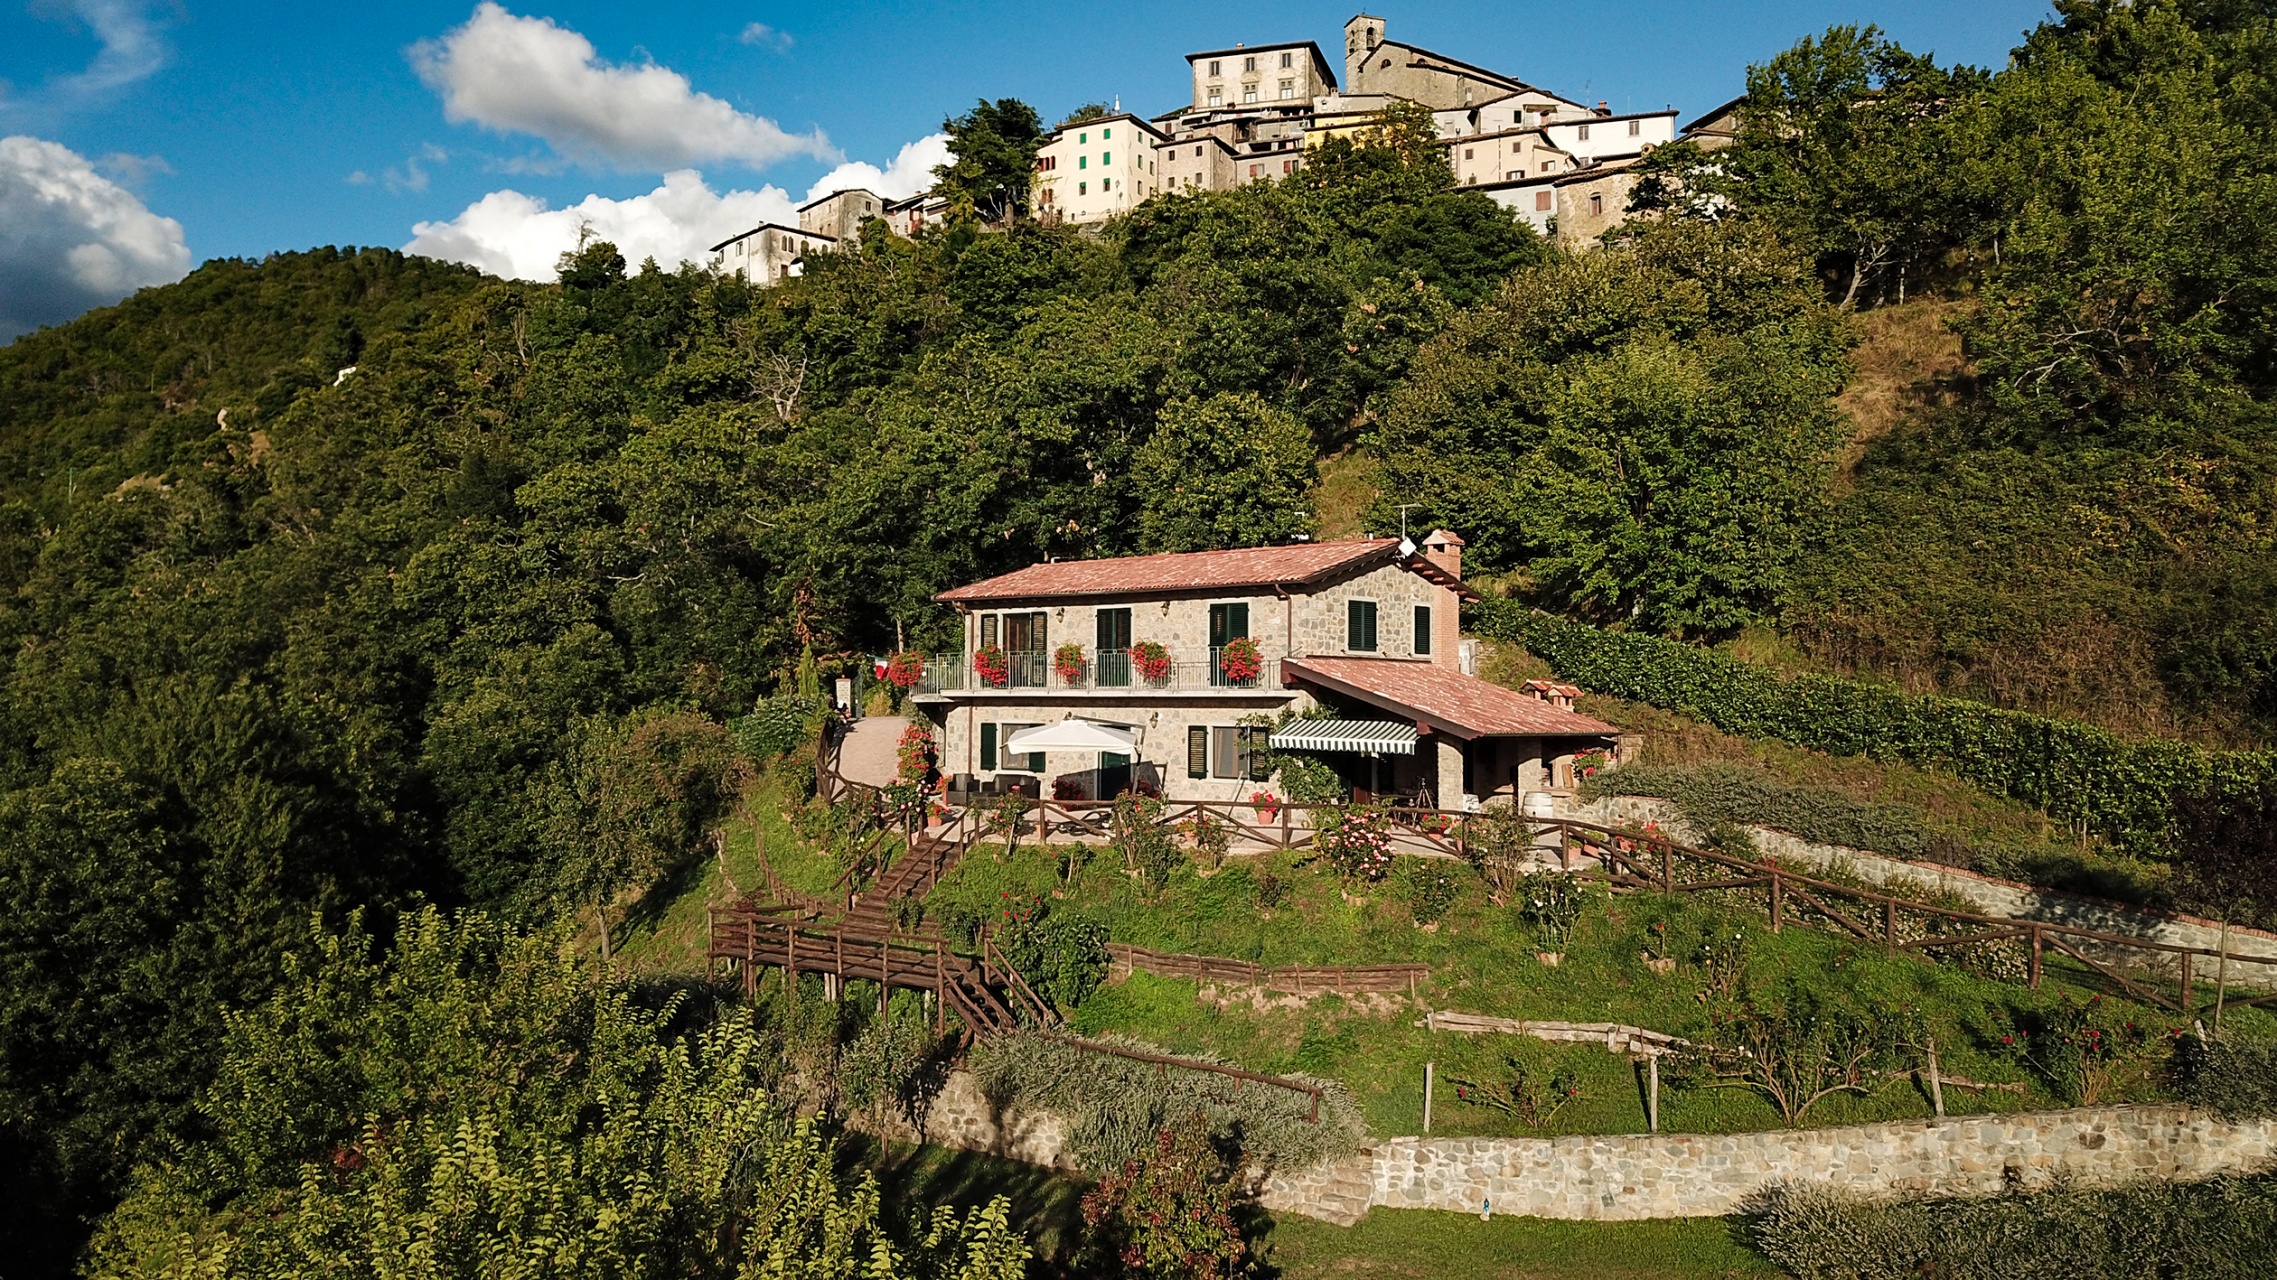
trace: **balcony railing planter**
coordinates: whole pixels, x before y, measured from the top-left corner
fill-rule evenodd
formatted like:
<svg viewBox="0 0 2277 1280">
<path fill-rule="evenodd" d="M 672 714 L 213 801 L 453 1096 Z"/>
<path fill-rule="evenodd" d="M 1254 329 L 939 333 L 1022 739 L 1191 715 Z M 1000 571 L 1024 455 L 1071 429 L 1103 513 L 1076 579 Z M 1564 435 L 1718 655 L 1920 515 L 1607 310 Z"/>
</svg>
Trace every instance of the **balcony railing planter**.
<svg viewBox="0 0 2277 1280">
<path fill-rule="evenodd" d="M 924 653 L 911 650 L 904 650 L 890 655 L 884 674 L 885 680 L 896 688 L 905 691 L 915 688 L 923 679 L 926 674 L 928 659 Z"/>
<path fill-rule="evenodd" d="M 1008 684 L 1010 675 L 1009 661 L 1003 649 L 995 645 L 984 645 L 975 651 L 973 659 L 973 669 L 984 685 L 991 688 L 1003 688 Z"/>
<path fill-rule="evenodd" d="M 1246 638 L 1236 638 L 1229 641 L 1216 652 L 1218 669 L 1231 684 L 1242 685 L 1253 683 L 1262 672 L 1264 664 L 1262 656 L 1254 641 Z"/>
<path fill-rule="evenodd" d="M 1172 663 L 1168 649 L 1157 641 L 1140 641 L 1133 645 L 1129 652 L 1131 664 L 1140 678 L 1153 685 L 1161 685 L 1169 679 L 1172 669 Z"/>
<path fill-rule="evenodd" d="M 1070 642 L 1058 646 L 1053 655 L 1053 671 L 1061 682 L 1070 687 L 1080 687 L 1087 682 L 1089 671 L 1082 644 Z"/>
</svg>

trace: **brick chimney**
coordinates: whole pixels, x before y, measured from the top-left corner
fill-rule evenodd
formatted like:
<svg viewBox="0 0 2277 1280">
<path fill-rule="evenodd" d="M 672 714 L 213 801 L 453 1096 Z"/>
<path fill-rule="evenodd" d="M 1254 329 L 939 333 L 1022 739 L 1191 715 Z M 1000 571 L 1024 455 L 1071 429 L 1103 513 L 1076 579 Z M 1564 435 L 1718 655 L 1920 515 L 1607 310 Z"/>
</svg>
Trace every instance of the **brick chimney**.
<svg viewBox="0 0 2277 1280">
<path fill-rule="evenodd" d="M 1440 664 L 1460 669 L 1460 597 L 1452 589 L 1440 588 L 1433 616 L 1433 660 Z M 1441 527 L 1428 535 L 1422 540 L 1422 554 L 1424 559 L 1458 581 L 1462 578 L 1462 549 L 1466 544 L 1460 536 Z"/>
</svg>

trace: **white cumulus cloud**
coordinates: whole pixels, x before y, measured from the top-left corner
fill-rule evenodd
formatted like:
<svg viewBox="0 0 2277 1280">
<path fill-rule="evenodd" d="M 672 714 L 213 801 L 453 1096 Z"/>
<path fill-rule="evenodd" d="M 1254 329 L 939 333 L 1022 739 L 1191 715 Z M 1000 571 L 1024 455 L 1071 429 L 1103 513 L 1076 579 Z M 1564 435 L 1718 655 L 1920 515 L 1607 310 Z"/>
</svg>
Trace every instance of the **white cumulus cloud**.
<svg viewBox="0 0 2277 1280">
<path fill-rule="evenodd" d="M 22 135 L 0 138 L 0 342 L 44 324 L 61 323 L 93 307 L 111 304 L 138 288 L 181 279 L 191 261 L 181 224 L 151 212 L 129 191 L 97 173 L 88 159 L 58 143 Z"/>
<path fill-rule="evenodd" d="M 820 131 L 794 135 L 768 119 L 742 112 L 724 100 L 694 90 L 686 77 L 661 65 L 615 65 L 602 60 L 587 37 L 547 19 L 517 16 L 491 0 L 484 0 L 464 25 L 410 49 L 411 62 L 423 80 L 442 97 L 447 119 L 540 137 L 567 156 L 629 168 L 668 170 L 719 160 L 760 168 L 799 154 L 831 162 L 841 158 Z"/>
<path fill-rule="evenodd" d="M 795 208 L 787 192 L 771 185 L 755 191 L 714 192 L 694 170 L 668 172 L 656 191 L 620 200 L 591 194 L 576 205 L 552 210 L 544 200 L 509 189 L 490 193 L 447 221 L 417 223 L 407 252 L 468 263 L 497 275 L 540 281 L 554 279 L 558 257 L 576 246 L 581 228 L 589 227 L 593 238 L 614 242 L 632 266 L 650 257 L 669 270 L 684 261 L 709 263 L 712 246 L 766 221 L 796 226 Z"/>
<path fill-rule="evenodd" d="M 894 159 L 883 169 L 866 162 L 849 162 L 840 165 L 817 181 L 809 191 L 807 199 L 811 200 L 836 190 L 866 188 L 888 199 L 904 199 L 934 185 L 933 168 L 950 162 L 949 134 L 936 133 L 904 145 Z"/>
</svg>

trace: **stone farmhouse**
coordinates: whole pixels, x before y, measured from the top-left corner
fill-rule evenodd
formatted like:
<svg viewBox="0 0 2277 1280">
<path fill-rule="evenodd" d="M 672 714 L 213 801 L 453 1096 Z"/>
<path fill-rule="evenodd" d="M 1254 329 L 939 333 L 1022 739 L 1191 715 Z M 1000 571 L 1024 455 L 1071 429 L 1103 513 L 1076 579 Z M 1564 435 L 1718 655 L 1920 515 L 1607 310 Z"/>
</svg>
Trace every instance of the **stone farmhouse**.
<svg viewBox="0 0 2277 1280">
<path fill-rule="evenodd" d="M 1457 610 L 1476 594 L 1461 581 L 1461 538 L 1442 529 L 1416 544 L 1383 538 L 1040 564 L 940 593 L 963 617 L 961 650 L 930 658 L 913 706 L 936 727 L 939 765 L 954 791 L 1103 799 L 1137 786 L 1173 800 L 1249 801 L 1259 790 L 1278 795 L 1266 747 L 1306 751 L 1331 764 L 1356 796 L 1457 808 L 1516 803 L 1527 793 L 1571 791 L 1576 753 L 1616 748 L 1613 727 L 1572 711 L 1570 688 L 1543 684 L 1519 693 L 1466 673 Z M 1014 751 L 1017 734 L 1077 721 L 1127 736 L 1131 749 Z"/>
<path fill-rule="evenodd" d="M 1029 210 L 1043 221 L 1082 225 L 1103 223 L 1158 195 L 1221 190 L 1287 178 L 1304 168 L 1307 154 L 1330 139 L 1364 130 L 1393 101 L 1429 107 L 1458 188 L 1479 191 L 1525 218 L 1543 235 L 1586 246 L 1625 219 L 1634 164 L 1654 148 L 1695 134 L 1706 147 L 1727 143 L 1731 103 L 1679 131 L 1674 109 L 1616 114 L 1603 100 L 1591 106 L 1501 73 L 1390 38 L 1385 19 L 1362 12 L 1345 23 L 1341 69 L 1312 40 L 1246 45 L 1187 54 L 1189 103 L 1148 118 L 1121 111 L 1064 123 L 1049 133 L 1038 153 Z M 766 284 L 797 273 L 804 254 L 855 243 L 862 222 L 879 217 L 897 234 L 912 235 L 943 220 L 947 203 L 929 192 L 892 202 L 864 189 L 833 192 L 800 209 L 800 229 L 761 226 L 714 247 L 721 267 Z"/>
</svg>

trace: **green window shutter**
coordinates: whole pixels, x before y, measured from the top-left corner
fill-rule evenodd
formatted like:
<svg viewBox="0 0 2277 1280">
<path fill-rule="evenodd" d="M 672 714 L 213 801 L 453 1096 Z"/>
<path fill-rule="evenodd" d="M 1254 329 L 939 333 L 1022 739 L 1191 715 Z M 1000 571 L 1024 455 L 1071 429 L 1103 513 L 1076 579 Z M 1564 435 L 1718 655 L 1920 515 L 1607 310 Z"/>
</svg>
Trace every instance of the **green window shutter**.
<svg viewBox="0 0 2277 1280">
<path fill-rule="evenodd" d="M 1269 730 L 1253 728 L 1246 731 L 1248 739 L 1246 746 L 1248 764 L 1247 777 L 1256 783 L 1266 781 L 1271 773 L 1269 753 Z"/>
<path fill-rule="evenodd" d="M 998 615 L 990 613 L 981 615 L 980 622 L 980 648 L 995 646 L 998 641 L 999 628 Z"/>
<path fill-rule="evenodd" d="M 1348 626 L 1347 649 L 1359 652 L 1371 652 L 1377 649 L 1377 605 L 1371 601 L 1352 600 L 1348 602 Z"/>
<path fill-rule="evenodd" d="M 1432 611 L 1430 606 L 1419 605 L 1414 607 L 1414 653 L 1419 656 L 1432 654 Z"/>
<path fill-rule="evenodd" d="M 985 771 L 994 771 L 997 767 L 999 725 L 993 721 L 981 725 L 979 731 L 979 768 Z"/>
<path fill-rule="evenodd" d="M 1196 779 L 1208 777 L 1208 728 L 1200 726 L 1192 726 L 1187 731 L 1187 777 Z"/>
<path fill-rule="evenodd" d="M 1045 752 L 1034 752 L 1024 755 L 1024 768 L 1026 772 L 1041 773 L 1046 769 Z"/>
<path fill-rule="evenodd" d="M 1111 127 L 1103 129 L 1102 134 L 1103 140 L 1111 139 L 1112 135 Z"/>
<path fill-rule="evenodd" d="M 1111 151 L 1102 151 L 1102 163 L 1103 167 L 1111 165 L 1112 161 L 1112 155 Z"/>
</svg>

